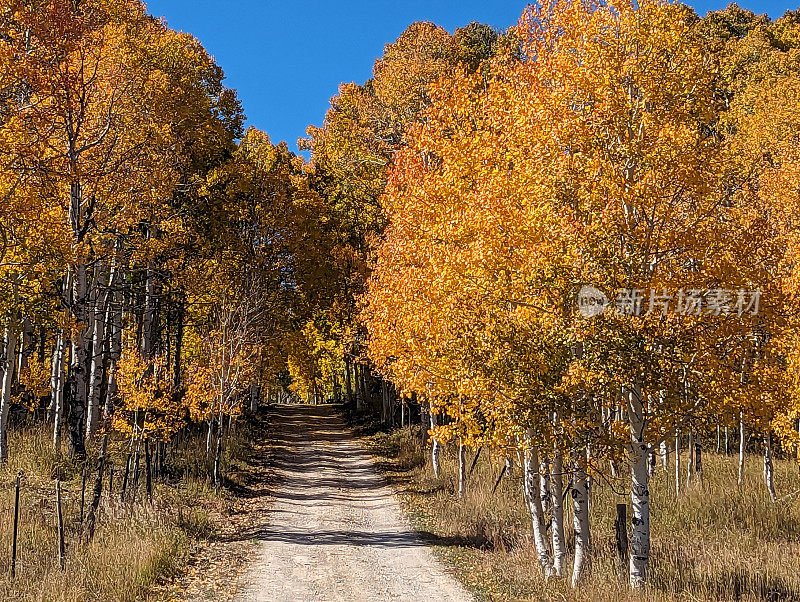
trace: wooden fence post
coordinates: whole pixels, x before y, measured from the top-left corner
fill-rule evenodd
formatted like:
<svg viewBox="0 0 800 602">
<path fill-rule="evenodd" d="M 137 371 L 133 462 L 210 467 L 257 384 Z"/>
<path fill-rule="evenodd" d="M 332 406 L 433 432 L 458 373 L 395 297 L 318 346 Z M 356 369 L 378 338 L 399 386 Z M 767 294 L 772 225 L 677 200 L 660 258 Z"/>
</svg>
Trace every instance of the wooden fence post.
<svg viewBox="0 0 800 602">
<path fill-rule="evenodd" d="M 15 576 L 16 572 L 17 542 L 18 538 L 19 510 L 20 489 L 21 483 L 21 472 L 17 474 L 15 486 L 15 498 L 14 513 L 13 528 L 12 547 L 11 570 L 11 574 L 12 580 Z"/>
<path fill-rule="evenodd" d="M 62 507 L 61 488 L 60 479 L 56 479 L 56 504 L 57 518 L 58 540 L 58 553 L 60 566 L 62 571 L 65 570 L 65 554 L 64 531 L 64 527 Z"/>
</svg>

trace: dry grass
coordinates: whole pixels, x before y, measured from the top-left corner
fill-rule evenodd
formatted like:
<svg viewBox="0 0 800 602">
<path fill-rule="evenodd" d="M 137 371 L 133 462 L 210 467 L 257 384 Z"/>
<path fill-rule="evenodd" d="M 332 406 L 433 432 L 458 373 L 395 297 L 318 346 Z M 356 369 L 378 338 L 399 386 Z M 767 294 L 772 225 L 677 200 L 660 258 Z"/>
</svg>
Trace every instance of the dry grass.
<svg viewBox="0 0 800 602">
<path fill-rule="evenodd" d="M 81 481 L 82 465 L 55 457 L 51 450 L 49 426 L 20 427 L 10 432 L 10 462 L 0 469 L 0 600 L 84 602 L 89 600 L 122 602 L 149 599 L 153 585 L 170 577 L 183 568 L 196 544 L 213 530 L 215 518 L 223 513 L 230 496 L 225 490 L 217 493 L 203 473 L 196 458 L 204 443 L 201 436 L 184 441 L 167 459 L 168 476 L 154 482 L 153 503 L 147 501 L 144 480 L 141 476 L 135 503 L 120 503 L 120 492 L 127 449 L 126 441 L 115 440 L 110 443 L 110 458 L 115 468 L 112 494 L 108 492 L 108 479 L 105 475 L 95 538 L 88 544 L 81 536 Z M 20 470 L 23 475 L 22 481 L 16 578 L 12 580 L 10 574 L 15 477 Z M 62 477 L 62 501 L 66 538 L 66 570 L 62 571 L 59 563 L 54 478 L 57 473 Z M 245 445 L 242 437 L 234 436 L 226 453 L 227 466 L 234 475 L 239 469 Z M 87 511 L 91 499 L 97 449 L 89 452 L 85 505 Z"/>
<path fill-rule="evenodd" d="M 594 480 L 592 494 L 593 567 L 590 576 L 580 590 L 573 590 L 563 581 L 544 582 L 530 538 L 530 517 L 523 503 L 519 473 L 503 480 L 495 495 L 491 492 L 502 465 L 501 460 L 483 454 L 469 479 L 467 496 L 460 500 L 454 493 L 457 477 L 457 461 L 452 448 L 443 455 L 441 477 L 435 480 L 418 436 L 405 429 L 390 434 L 380 433 L 363 439 L 400 493 L 401 500 L 414 524 L 481 600 L 591 600 L 714 601 L 800 600 L 800 495 L 774 505 L 763 486 L 760 457 L 748 456 L 745 482 L 738 488 L 736 457 L 706 453 L 704 457 L 704 480 L 675 497 L 673 465 L 667 473 L 659 468 L 651 484 L 652 539 L 651 582 L 647 591 L 632 593 L 618 580 L 615 559 L 614 528 L 615 504 L 627 502 L 624 480 Z M 777 460 L 775 482 L 781 496 L 800 488 L 796 465 L 787 460 Z M 568 527 L 568 546 L 573 548 L 570 511 L 564 519 Z"/>
</svg>

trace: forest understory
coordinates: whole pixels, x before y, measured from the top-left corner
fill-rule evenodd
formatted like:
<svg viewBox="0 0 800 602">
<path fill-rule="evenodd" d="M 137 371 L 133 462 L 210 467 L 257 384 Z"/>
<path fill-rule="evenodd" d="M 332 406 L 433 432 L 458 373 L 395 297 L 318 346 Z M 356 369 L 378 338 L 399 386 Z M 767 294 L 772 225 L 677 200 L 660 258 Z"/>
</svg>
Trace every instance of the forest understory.
<svg viewBox="0 0 800 602">
<path fill-rule="evenodd" d="M 387 428 L 413 416 L 415 429 L 366 437 L 423 536 L 479 595 L 489 599 L 626 600 L 792 600 L 800 591 L 800 9 L 774 19 L 734 5 L 705 14 L 667 0 L 548 0 L 521 6 L 518 21 L 502 30 L 475 20 L 450 31 L 430 21 L 414 21 L 383 48 L 364 83 L 344 82 L 293 148 L 248 124 L 242 103 L 216 60 L 192 34 L 174 29 L 140 0 L 0 0 L 0 600 L 225 599 L 256 546 L 270 502 L 270 437 L 259 407 L 274 403 L 336 403 Z M 345 525 L 335 545 L 360 548 L 333 568 L 358 566 L 392 582 L 416 583 L 364 553 L 421 546 L 405 525 L 398 540 Z M 311 449 L 312 464 L 291 455 L 287 473 L 305 471 L 309 487 L 375 492 L 372 478 L 360 488 L 341 469 L 346 453 L 325 464 Z M 296 538 L 333 558 L 298 503 L 284 512 L 298 519 Z M 316 589 L 299 601 L 338 599 L 315 571 L 298 570 Z M 286 555 L 279 572 L 287 580 L 304 554 Z M 711 443 L 722 431 L 733 434 L 729 456 Z M 680 466 L 656 459 L 668 449 L 684 449 Z M 320 483 L 316 468 L 334 471 L 334 483 Z M 356 572 L 335 572 L 351 590 Z M 301 449 L 314 431 L 300 422 Z M 354 493 L 344 507 L 361 509 Z M 395 503 L 381 484 L 380 501 Z"/>
<path fill-rule="evenodd" d="M 48 429 L 20 426 L 10 441 L 11 459 L 0 474 L 0 600 L 84 602 L 89 601 L 125 601 L 227 600 L 236 593 L 231 585 L 252 556 L 253 544 L 241 533 L 253 523 L 253 513 L 264 509 L 266 498 L 268 440 L 266 410 L 257 417 L 240 418 L 229 431 L 222 455 L 225 480 L 220 488 L 215 488 L 210 471 L 211 460 L 199 452 L 205 446 L 205 433 L 190 434 L 161 453 L 151 449 L 150 463 L 140 448 L 138 464 L 129 439 L 116 435 L 108 444 L 102 488 L 97 504 L 95 536 L 88 542 L 89 517 L 94 495 L 99 449 L 89 449 L 85 463 L 54 457 Z M 21 477 L 15 577 L 11 577 L 11 553 L 16 477 Z M 60 562 L 56 482 L 60 482 L 64 540 L 63 568 Z M 124 470 L 130 456 L 127 480 Z"/>
<path fill-rule="evenodd" d="M 800 507 L 797 502 L 799 482 L 796 461 L 784 458 L 775 459 L 775 477 L 781 502 L 773 505 L 764 485 L 759 455 L 746 455 L 743 483 L 738 485 L 738 454 L 704 453 L 702 476 L 686 486 L 687 453 L 684 448 L 681 459 L 681 493 L 675 493 L 674 454 L 665 470 L 659 458 L 650 486 L 653 522 L 650 583 L 644 591 L 631 591 L 627 586 L 627 572 L 621 580 L 617 563 L 614 519 L 618 502 L 631 504 L 623 483 L 628 474 L 592 481 L 590 509 L 592 528 L 592 569 L 583 588 L 571 589 L 568 578 L 545 580 L 538 568 L 537 554 L 532 542 L 529 510 L 524 502 L 519 467 L 503 472 L 504 460 L 482 451 L 475 462 L 474 451 L 467 453 L 468 474 L 464 496 L 459 499 L 457 446 L 446 446 L 441 454 L 439 478 L 433 476 L 429 449 L 424 448 L 418 427 L 405 427 L 388 432 L 360 425 L 361 441 L 378 461 L 379 468 L 393 486 L 411 522 L 446 564 L 454 568 L 457 576 L 480 600 L 524 600 L 601 601 L 642 600 L 665 602 L 693 600 L 714 601 L 800 600 L 800 579 L 794 559 L 800 551 Z M 570 505 L 566 503 L 567 566 L 571 566 L 574 543 Z"/>
</svg>

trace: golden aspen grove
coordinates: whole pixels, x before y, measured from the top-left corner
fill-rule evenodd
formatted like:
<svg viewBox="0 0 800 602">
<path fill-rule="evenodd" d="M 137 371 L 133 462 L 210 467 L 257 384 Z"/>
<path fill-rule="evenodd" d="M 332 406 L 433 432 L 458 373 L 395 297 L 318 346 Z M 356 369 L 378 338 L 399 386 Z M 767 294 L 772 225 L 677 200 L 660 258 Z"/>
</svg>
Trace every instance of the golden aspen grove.
<svg viewBox="0 0 800 602">
<path fill-rule="evenodd" d="M 450 31 L 430 21 L 413 22 L 384 47 L 365 83 L 341 83 L 325 114 L 298 141 L 298 152 L 248 123 L 242 104 L 217 61 L 196 37 L 172 28 L 139 0 L 0 0 L 0 600 L 108 601 L 159 600 L 524 600 L 771 601 L 800 599 L 800 10 L 772 19 L 735 5 L 701 16 L 690 6 L 664 0 L 545 0 L 519 7 L 517 23 L 503 30 L 475 21 Z"/>
</svg>

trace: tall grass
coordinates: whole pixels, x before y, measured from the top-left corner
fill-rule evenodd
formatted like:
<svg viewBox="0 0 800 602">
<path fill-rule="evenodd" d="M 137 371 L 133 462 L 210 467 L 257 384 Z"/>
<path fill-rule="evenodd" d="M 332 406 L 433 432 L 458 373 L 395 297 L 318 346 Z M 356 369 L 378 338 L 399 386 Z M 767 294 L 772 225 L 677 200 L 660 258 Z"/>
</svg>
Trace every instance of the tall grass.
<svg viewBox="0 0 800 602">
<path fill-rule="evenodd" d="M 109 492 L 108 470 L 105 475 L 96 531 L 92 542 L 87 541 L 81 521 L 82 471 L 87 470 L 84 513 L 88 512 L 94 482 L 97 450 L 90 450 L 88 460 L 81 464 L 52 453 L 50 425 L 20 427 L 10 431 L 9 463 L 0 468 L 0 600 L 84 602 L 90 600 L 123 602 L 147 599 L 152 586 L 179 571 L 187 560 L 196 542 L 213 530 L 212 516 L 221 513 L 230 498 L 224 490 L 216 492 L 205 471 L 204 439 L 200 433 L 187 438 L 167 455 L 167 474 L 154 482 L 152 502 L 147 499 L 144 476 L 140 477 L 135 503 L 131 502 L 131 477 L 126 503 L 119 500 L 129 442 L 116 437 L 109 443 L 109 458 L 114 466 L 113 492 Z M 12 579 L 10 573 L 15 480 L 19 472 L 22 479 L 16 578 Z M 66 548 L 66 568 L 61 570 L 58 554 L 55 484 L 57 474 L 61 479 Z M 230 438 L 226 451 L 226 465 L 233 474 L 240 468 L 247 434 L 243 431 Z M 143 454 L 140 467 L 144 470 Z"/>
<path fill-rule="evenodd" d="M 483 453 L 469 478 L 465 498 L 457 498 L 457 459 L 453 448 L 443 453 L 440 479 L 435 479 L 418 435 L 404 428 L 389 434 L 379 433 L 363 439 L 395 487 L 414 525 L 455 570 L 460 579 L 483 600 L 584 600 L 721 601 L 800 600 L 800 493 L 773 505 L 763 483 L 761 458 L 748 455 L 743 486 L 737 486 L 737 457 L 704 453 L 703 479 L 676 495 L 673 464 L 664 472 L 659 465 L 650 485 L 652 539 L 650 584 L 644 592 L 630 592 L 619 579 L 616 562 L 614 524 L 617 503 L 628 503 L 625 477 L 592 479 L 591 508 L 593 557 L 590 575 L 581 588 L 573 591 L 565 580 L 544 581 L 530 537 L 531 520 L 523 501 L 519 471 L 504 477 L 495 493 L 491 493 L 502 466 L 502 459 Z M 795 462 L 777 459 L 775 481 L 781 496 L 800 488 Z M 570 554 L 574 545 L 568 495 L 566 522 Z M 686 471 L 685 453 L 681 467 Z"/>
</svg>

